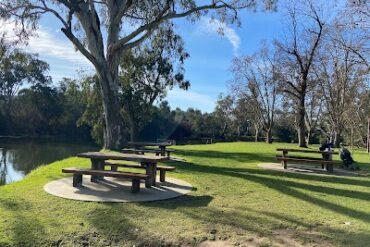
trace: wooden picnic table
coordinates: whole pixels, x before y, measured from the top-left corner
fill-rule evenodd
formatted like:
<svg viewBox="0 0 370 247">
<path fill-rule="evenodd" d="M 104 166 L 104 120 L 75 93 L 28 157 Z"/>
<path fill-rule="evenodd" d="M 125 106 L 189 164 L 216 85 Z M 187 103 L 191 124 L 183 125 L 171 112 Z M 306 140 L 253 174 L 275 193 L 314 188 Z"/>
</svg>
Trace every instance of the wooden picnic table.
<svg viewBox="0 0 370 247">
<path fill-rule="evenodd" d="M 134 141 L 132 142 L 128 142 L 128 144 L 135 147 L 135 148 L 139 148 L 147 146 L 158 146 L 161 151 L 161 156 L 165 156 L 166 154 L 166 149 L 168 146 L 172 146 L 172 143 L 170 142 L 138 142 Z"/>
<path fill-rule="evenodd" d="M 82 153 L 77 154 L 77 157 L 88 158 L 91 160 L 91 169 L 96 170 L 104 170 L 105 162 L 107 160 L 115 160 L 134 161 L 139 162 L 143 166 L 144 166 L 146 171 L 146 175 L 148 175 L 148 179 L 145 180 L 146 187 L 150 187 L 156 184 L 157 163 L 169 160 L 169 158 L 164 156 L 158 156 L 149 154 L 143 155 L 139 154 L 119 153 L 112 153 L 90 152 Z M 96 181 L 102 178 L 101 176 L 91 176 L 91 181 Z"/>
<path fill-rule="evenodd" d="M 326 167 L 326 171 L 333 172 L 333 166 L 336 162 L 335 163 L 332 159 L 332 155 L 334 154 L 338 154 L 338 152 L 331 150 L 323 151 L 317 150 L 303 149 L 281 148 L 277 148 L 276 151 L 280 151 L 282 152 L 282 156 L 277 156 L 277 159 L 281 161 L 284 168 L 285 170 L 287 167 L 287 161 L 307 162 L 314 163 L 318 163 L 322 165 L 322 168 Z M 322 158 L 305 157 L 295 156 L 288 156 L 289 151 L 290 152 L 304 153 L 321 154 Z"/>
</svg>

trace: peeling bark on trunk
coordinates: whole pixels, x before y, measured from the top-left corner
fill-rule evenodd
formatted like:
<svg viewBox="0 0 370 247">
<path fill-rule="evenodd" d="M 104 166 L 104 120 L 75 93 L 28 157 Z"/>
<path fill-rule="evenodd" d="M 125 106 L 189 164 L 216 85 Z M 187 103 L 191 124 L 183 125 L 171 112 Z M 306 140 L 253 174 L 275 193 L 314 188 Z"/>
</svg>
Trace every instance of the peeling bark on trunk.
<svg viewBox="0 0 370 247">
<path fill-rule="evenodd" d="M 116 149 L 116 150 L 121 148 L 123 144 L 123 123 L 121 113 L 121 109 L 118 97 L 112 87 L 108 86 L 110 83 L 106 81 L 110 80 L 106 77 L 106 74 L 99 74 L 100 85 L 103 102 L 104 116 L 105 121 L 104 136 L 105 140 L 104 141 L 104 148 L 109 149 Z M 108 71 L 105 73 L 109 73 Z"/>
</svg>

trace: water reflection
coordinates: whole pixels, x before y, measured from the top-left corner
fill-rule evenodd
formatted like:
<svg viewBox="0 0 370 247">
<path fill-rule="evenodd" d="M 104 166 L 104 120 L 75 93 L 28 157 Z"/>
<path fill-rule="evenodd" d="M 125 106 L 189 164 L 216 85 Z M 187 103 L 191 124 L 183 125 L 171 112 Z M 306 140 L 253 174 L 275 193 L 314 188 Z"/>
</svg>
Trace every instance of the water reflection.
<svg viewBox="0 0 370 247">
<path fill-rule="evenodd" d="M 25 140 L 11 141 L 6 141 L 0 140 L 0 185 L 8 184 L 8 183 L 20 180 L 32 170 L 41 165 L 47 164 L 75 155 L 80 152 L 91 151 L 95 151 L 100 148 L 90 146 L 56 142 L 46 141 Z"/>
</svg>

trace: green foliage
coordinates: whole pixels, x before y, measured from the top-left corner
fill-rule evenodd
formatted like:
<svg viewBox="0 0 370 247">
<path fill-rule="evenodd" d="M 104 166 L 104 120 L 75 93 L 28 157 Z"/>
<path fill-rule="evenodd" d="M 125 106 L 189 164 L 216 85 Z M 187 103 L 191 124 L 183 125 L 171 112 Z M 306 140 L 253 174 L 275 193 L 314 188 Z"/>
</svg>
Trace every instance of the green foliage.
<svg viewBox="0 0 370 247">
<path fill-rule="evenodd" d="M 91 77 L 87 76 L 82 78 L 80 82 L 78 83 L 81 97 L 77 98 L 84 104 L 83 112 L 78 119 L 77 126 L 81 127 L 85 125 L 90 127 L 91 131 L 90 130 L 91 136 L 95 141 L 98 145 L 103 145 L 104 141 L 103 137 L 104 129 L 103 107 L 102 103 L 102 99 L 98 89 L 99 84 L 98 83 L 98 78 L 95 76 Z"/>
<path fill-rule="evenodd" d="M 167 90 L 171 90 L 176 86 L 186 90 L 190 86 L 190 82 L 185 80 L 184 69 L 184 61 L 189 55 L 184 51 L 183 42 L 180 36 L 174 33 L 172 25 L 169 24 L 158 29 L 152 37 L 142 45 L 132 50 L 128 50 L 124 52 L 121 58 L 120 72 L 121 102 L 123 111 L 130 127 L 131 140 L 135 140 L 139 132 L 150 119 L 153 112 L 153 103 L 160 101 L 166 96 Z"/>
<path fill-rule="evenodd" d="M 0 114 L 3 114 L 6 119 L 6 131 L 13 133 L 12 110 L 14 98 L 17 94 L 20 88 L 25 84 L 32 85 L 38 87 L 42 87 L 48 84 L 51 79 L 47 74 L 49 67 L 47 63 L 38 59 L 37 55 L 29 54 L 17 49 L 13 48 L 2 39 L 0 39 L 0 107 Z"/>
</svg>

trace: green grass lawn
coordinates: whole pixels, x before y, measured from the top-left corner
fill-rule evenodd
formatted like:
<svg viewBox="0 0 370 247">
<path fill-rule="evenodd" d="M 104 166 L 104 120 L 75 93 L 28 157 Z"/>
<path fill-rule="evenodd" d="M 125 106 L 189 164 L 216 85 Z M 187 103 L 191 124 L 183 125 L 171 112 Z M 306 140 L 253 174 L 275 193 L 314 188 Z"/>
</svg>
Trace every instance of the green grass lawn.
<svg viewBox="0 0 370 247">
<path fill-rule="evenodd" d="M 89 161 L 84 159 L 70 158 L 36 169 L 22 181 L 0 187 L 0 246 L 141 246 L 177 245 L 194 246 L 208 239 L 222 241 L 227 245 L 258 246 L 370 246 L 370 177 L 345 177 L 301 175 L 263 170 L 257 167 L 257 163 L 275 161 L 276 147 L 296 147 L 292 144 L 243 143 L 239 142 L 175 147 L 177 156 L 184 158 L 187 162 L 166 162 L 177 167 L 177 171 L 168 174 L 170 176 L 186 180 L 194 186 L 194 190 L 188 195 L 174 199 L 156 202 L 140 203 L 100 203 L 73 201 L 52 196 L 43 191 L 43 187 L 47 182 L 67 175 L 61 173 L 61 168 L 73 166 L 89 167 Z M 363 151 L 357 150 L 354 155 L 363 170 L 370 170 L 370 156 Z"/>
</svg>

